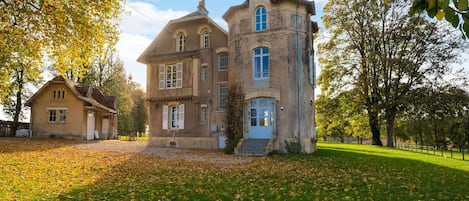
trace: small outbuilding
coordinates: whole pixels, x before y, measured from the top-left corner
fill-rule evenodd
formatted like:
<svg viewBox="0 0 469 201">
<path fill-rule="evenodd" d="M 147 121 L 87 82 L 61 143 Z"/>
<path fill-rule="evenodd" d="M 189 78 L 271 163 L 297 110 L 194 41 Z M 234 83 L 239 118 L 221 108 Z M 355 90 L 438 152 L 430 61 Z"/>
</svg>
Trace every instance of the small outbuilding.
<svg viewBox="0 0 469 201">
<path fill-rule="evenodd" d="M 105 96 L 99 89 L 84 85 L 62 77 L 58 76 L 49 81 L 36 92 L 24 105 L 31 107 L 31 114 L 30 119 L 31 123 L 30 128 L 32 136 L 36 138 L 43 137 L 51 137 L 70 138 L 87 140 L 102 139 L 112 139 L 117 137 L 117 96 Z"/>
</svg>

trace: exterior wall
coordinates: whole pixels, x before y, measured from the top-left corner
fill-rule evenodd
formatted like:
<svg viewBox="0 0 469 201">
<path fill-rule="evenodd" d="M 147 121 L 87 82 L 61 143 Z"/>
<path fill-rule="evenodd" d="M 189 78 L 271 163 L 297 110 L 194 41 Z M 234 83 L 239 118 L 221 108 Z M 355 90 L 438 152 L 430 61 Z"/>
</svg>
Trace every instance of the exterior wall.
<svg viewBox="0 0 469 201">
<path fill-rule="evenodd" d="M 68 87 L 64 84 L 51 84 L 39 94 L 33 103 L 31 114 L 31 129 L 34 137 L 49 137 L 54 136 L 58 137 L 75 138 L 82 139 L 84 134 L 82 129 L 83 123 L 83 115 L 84 105 L 82 100 L 78 99 Z M 66 123 L 49 123 L 49 115 L 48 108 L 67 108 Z M 53 100 L 53 90 L 62 88 L 65 92 L 64 100 Z"/>
<path fill-rule="evenodd" d="M 31 106 L 31 129 L 33 137 L 55 137 L 81 139 L 86 139 L 87 131 L 87 123 L 88 111 L 93 111 L 95 114 L 95 129 L 99 134 L 99 139 L 107 139 L 114 138 L 117 133 L 117 117 L 116 115 L 101 109 L 85 107 L 85 102 L 76 96 L 72 90 L 64 83 L 52 83 L 39 91 Z M 49 113 L 48 109 L 63 109 L 67 110 L 65 122 L 49 122 Z M 109 116 L 109 134 L 102 134 L 102 119 L 105 115 Z M 64 99 L 54 99 L 53 94 L 54 90 L 61 90 L 65 91 Z M 59 118 L 57 113 L 56 117 Z"/>
<path fill-rule="evenodd" d="M 270 145 L 276 150 L 285 151 L 285 140 L 299 139 L 302 144 L 303 152 L 309 153 L 315 150 L 314 109 L 314 89 L 309 78 L 310 72 L 310 56 L 313 50 L 312 45 L 312 32 L 310 17 L 307 6 L 303 3 L 298 6 L 294 1 L 276 1 L 272 4 L 270 0 L 252 0 L 244 2 L 250 6 L 239 5 L 231 8 L 224 16 L 229 28 L 228 36 L 213 23 L 206 23 L 211 21 L 207 16 L 203 17 L 194 13 L 182 18 L 171 21 L 146 50 L 141 57 L 143 62 L 147 64 L 147 98 L 149 102 L 149 120 L 150 144 L 161 146 L 168 146 L 198 148 L 216 148 L 219 135 L 224 132 L 224 124 L 225 112 L 218 109 L 218 85 L 223 82 L 231 85 L 236 82 L 240 83 L 245 93 L 245 100 L 248 104 L 252 99 L 261 98 L 272 98 L 275 102 L 273 110 L 275 117 L 275 124 L 273 128 L 273 141 Z M 183 81 L 182 88 L 159 90 L 158 72 L 160 64 L 174 64 L 183 63 Z M 184 129 L 176 130 L 163 130 L 163 106 L 172 104 L 185 104 L 185 110 Z M 253 80 L 253 50 L 259 47 L 269 47 L 270 78 L 266 80 Z M 267 11 L 267 31 L 255 32 L 254 11 L 260 6 L 264 6 Z M 218 55 L 222 52 L 228 52 L 228 71 L 220 71 L 218 67 Z M 201 31 L 204 27 L 210 31 L 210 48 L 201 48 Z M 178 33 L 185 33 L 185 51 L 176 52 L 176 38 Z M 200 122 L 202 106 L 207 108 L 209 121 L 205 124 Z M 245 115 L 245 134 L 249 134 L 249 115 Z M 203 80 L 201 74 L 203 68 L 208 69 L 207 79 Z M 298 28 L 297 23 L 297 11 L 301 19 Z"/>
<path fill-rule="evenodd" d="M 296 4 L 285 1 L 277 4 L 272 4 L 267 0 L 251 0 L 247 8 L 239 8 L 225 17 L 229 27 L 229 39 L 228 44 L 231 55 L 230 60 L 230 66 L 236 66 L 230 69 L 229 75 L 230 83 L 238 82 L 242 84 L 247 102 L 254 98 L 266 97 L 276 99 L 276 125 L 273 136 L 275 150 L 285 151 L 285 141 L 297 138 L 301 140 L 303 151 L 309 153 L 315 150 L 315 144 L 311 140 L 314 134 L 314 114 L 313 109 L 314 89 L 309 80 L 309 53 L 312 49 L 311 38 L 310 17 L 304 5 L 300 6 L 298 10 L 301 17 L 299 33 L 301 46 L 300 53 L 301 77 L 300 92 L 298 92 L 298 54 L 296 20 Z M 258 47 L 265 47 L 269 48 L 270 75 L 268 80 L 258 81 L 253 79 L 253 49 Z M 253 17 L 256 8 L 262 5 L 267 9 L 267 31 L 255 32 Z M 249 133 L 249 115 L 246 116 L 245 133 Z"/>
<path fill-rule="evenodd" d="M 201 149 L 199 148 L 208 149 L 217 149 L 217 139 L 212 137 L 189 137 L 191 138 L 185 137 L 170 137 L 172 138 L 166 137 L 150 137 L 149 139 L 149 143 L 151 146 L 168 147 L 188 148 Z"/>
<path fill-rule="evenodd" d="M 150 62 L 147 63 L 147 98 L 149 101 L 149 141 L 150 145 L 161 146 L 170 146 L 190 148 L 201 148 L 214 149 L 218 147 L 218 133 L 223 126 L 224 112 L 218 111 L 217 98 L 218 93 L 217 88 L 219 82 L 227 82 L 228 78 L 228 71 L 218 71 L 218 57 L 217 50 L 221 50 L 226 49 L 227 40 L 227 36 L 225 32 L 212 24 L 208 24 L 206 18 L 198 20 L 180 21 L 178 20 L 170 22 L 166 29 L 171 31 L 160 33 L 154 42 L 155 46 L 151 45 L 153 55 Z M 176 63 L 183 63 L 183 75 L 182 88 L 160 90 L 158 74 L 160 64 L 174 64 Z M 185 107 L 184 129 L 163 129 L 163 105 L 178 105 L 183 103 Z M 176 41 L 175 34 L 182 32 L 186 34 L 185 51 L 180 52 L 176 52 Z M 201 48 L 201 30 L 208 30 L 210 34 L 210 48 Z M 201 123 L 201 110 L 202 106 L 207 107 L 207 122 Z M 207 69 L 207 79 L 201 80 L 202 67 Z M 211 129 L 212 124 L 217 126 L 215 131 Z"/>
</svg>

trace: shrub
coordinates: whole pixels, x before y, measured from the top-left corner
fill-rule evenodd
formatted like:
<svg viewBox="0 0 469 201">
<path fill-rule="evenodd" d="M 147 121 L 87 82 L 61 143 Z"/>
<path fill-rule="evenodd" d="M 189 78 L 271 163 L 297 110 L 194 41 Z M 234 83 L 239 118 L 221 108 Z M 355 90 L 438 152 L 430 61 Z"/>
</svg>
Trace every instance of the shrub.
<svg viewBox="0 0 469 201">
<path fill-rule="evenodd" d="M 232 154 L 237 145 L 239 141 L 243 136 L 243 126 L 244 98 L 244 94 L 239 83 L 235 83 L 230 86 L 228 93 L 227 100 L 227 104 L 225 110 L 226 111 L 225 124 L 227 125 L 226 132 L 226 142 L 225 153 Z"/>
</svg>

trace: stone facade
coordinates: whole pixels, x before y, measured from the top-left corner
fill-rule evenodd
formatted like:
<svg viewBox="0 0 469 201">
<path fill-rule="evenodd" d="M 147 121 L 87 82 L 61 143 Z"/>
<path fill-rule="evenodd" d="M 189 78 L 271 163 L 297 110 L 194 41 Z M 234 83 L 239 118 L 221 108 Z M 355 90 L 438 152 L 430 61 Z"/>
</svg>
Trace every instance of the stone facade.
<svg viewBox="0 0 469 201">
<path fill-rule="evenodd" d="M 274 149 L 284 153 L 285 141 L 300 140 L 304 153 L 312 153 L 315 149 L 314 100 L 314 69 L 312 65 L 313 46 L 312 35 L 316 27 L 310 18 L 314 13 L 314 3 L 309 1 L 277 0 L 251 0 L 230 8 L 222 17 L 228 22 L 229 32 L 225 31 L 207 16 L 207 12 L 203 0 L 199 4 L 198 10 L 184 17 L 171 21 L 137 60 L 147 65 L 147 98 L 149 106 L 150 145 L 199 148 L 223 148 L 223 132 L 225 127 L 224 123 L 223 98 L 232 84 L 237 83 L 241 84 L 246 100 L 244 134 L 244 138 L 270 138 Z"/>
</svg>

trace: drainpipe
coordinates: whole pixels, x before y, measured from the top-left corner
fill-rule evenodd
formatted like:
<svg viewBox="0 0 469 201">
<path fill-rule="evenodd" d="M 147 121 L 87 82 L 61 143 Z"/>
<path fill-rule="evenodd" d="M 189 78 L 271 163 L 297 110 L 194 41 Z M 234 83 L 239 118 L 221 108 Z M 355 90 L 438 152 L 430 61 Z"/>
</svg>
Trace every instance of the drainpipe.
<svg viewBox="0 0 469 201">
<path fill-rule="evenodd" d="M 300 102 L 301 92 L 301 52 L 300 33 L 300 21 L 299 12 L 300 0 L 298 0 L 297 6 L 296 9 L 296 25 L 297 45 L 297 93 L 298 91 L 297 98 L 297 115 L 298 127 L 298 131 L 297 136 L 299 141 L 300 140 L 301 126 L 301 119 L 300 115 L 301 111 L 301 105 L 300 107 L 301 101 Z"/>
</svg>

